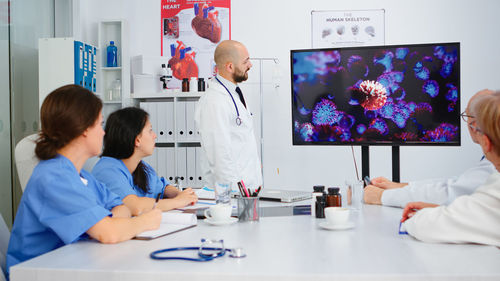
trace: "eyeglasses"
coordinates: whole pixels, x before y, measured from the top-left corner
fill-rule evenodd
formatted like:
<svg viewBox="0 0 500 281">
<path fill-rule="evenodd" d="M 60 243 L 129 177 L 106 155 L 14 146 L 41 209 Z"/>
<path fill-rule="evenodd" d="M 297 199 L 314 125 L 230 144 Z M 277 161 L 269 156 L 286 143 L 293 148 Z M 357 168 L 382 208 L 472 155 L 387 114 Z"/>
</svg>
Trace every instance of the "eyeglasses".
<svg viewBox="0 0 500 281">
<path fill-rule="evenodd" d="M 468 118 L 475 118 L 475 116 L 469 115 L 465 112 L 467 111 L 465 111 L 460 114 L 460 115 L 462 118 L 464 122 L 468 122 Z"/>
</svg>

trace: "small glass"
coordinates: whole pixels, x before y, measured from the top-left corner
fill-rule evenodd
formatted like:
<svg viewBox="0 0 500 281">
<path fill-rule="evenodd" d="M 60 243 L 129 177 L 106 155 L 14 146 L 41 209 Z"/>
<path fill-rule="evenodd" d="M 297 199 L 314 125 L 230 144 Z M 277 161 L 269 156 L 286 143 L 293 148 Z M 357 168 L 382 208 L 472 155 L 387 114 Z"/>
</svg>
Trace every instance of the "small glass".
<svg viewBox="0 0 500 281">
<path fill-rule="evenodd" d="M 361 180 L 349 180 L 345 182 L 345 183 L 343 203 L 343 206 L 352 209 L 356 210 L 360 210 L 361 209 L 363 204 L 364 188 L 364 182 Z"/>
<path fill-rule="evenodd" d="M 214 188 L 215 194 L 215 198 L 216 204 L 230 204 L 230 199 L 232 187 L 231 183 L 216 183 Z"/>
<path fill-rule="evenodd" d="M 238 218 L 240 222 L 251 221 L 259 221 L 260 215 L 259 197 L 237 197 L 238 213 Z"/>
</svg>

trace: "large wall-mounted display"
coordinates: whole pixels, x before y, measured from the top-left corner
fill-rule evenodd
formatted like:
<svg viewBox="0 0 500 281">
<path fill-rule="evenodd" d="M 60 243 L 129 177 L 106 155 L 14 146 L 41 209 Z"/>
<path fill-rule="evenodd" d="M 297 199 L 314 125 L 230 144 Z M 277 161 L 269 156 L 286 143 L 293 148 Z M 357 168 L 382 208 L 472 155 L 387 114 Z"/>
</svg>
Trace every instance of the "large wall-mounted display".
<svg viewBox="0 0 500 281">
<path fill-rule="evenodd" d="M 216 45 L 224 40 L 230 39 L 230 0 L 195 1 L 185 0 L 161 0 L 161 34 L 162 38 L 161 55 L 169 58 L 169 63 L 173 73 L 174 81 L 168 84 L 175 87 L 179 87 L 183 78 L 199 77 L 206 78 L 214 76 L 215 72 L 215 64 L 213 60 L 213 55 Z"/>
<path fill-rule="evenodd" d="M 293 145 L 350 145 L 354 144 L 367 145 L 379 144 L 384 145 L 460 145 L 460 43 L 438 43 L 432 44 L 364 47 L 329 49 L 291 50 Z"/>
</svg>

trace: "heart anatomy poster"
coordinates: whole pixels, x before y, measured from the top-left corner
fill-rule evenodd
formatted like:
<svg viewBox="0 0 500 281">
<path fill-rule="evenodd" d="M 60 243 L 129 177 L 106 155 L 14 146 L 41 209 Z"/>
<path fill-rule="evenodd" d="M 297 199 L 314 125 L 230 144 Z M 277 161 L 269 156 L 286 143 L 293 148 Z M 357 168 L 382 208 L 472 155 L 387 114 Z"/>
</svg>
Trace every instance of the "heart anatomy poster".
<svg viewBox="0 0 500 281">
<path fill-rule="evenodd" d="M 361 46 L 384 45 L 385 40 L 384 21 L 385 10 L 381 9 L 377 10 L 364 10 L 342 11 L 311 11 L 312 25 L 312 48 L 327 48 L 346 47 Z"/>
<path fill-rule="evenodd" d="M 215 63 L 213 59 L 214 50 L 219 43 L 224 40 L 230 39 L 230 0 L 216 0 L 208 1 L 186 0 L 161 0 L 161 29 L 162 43 L 161 50 L 162 56 L 169 57 L 169 63 L 173 73 L 174 79 L 174 84 L 180 85 L 183 78 L 200 77 L 206 79 L 215 75 Z"/>
</svg>

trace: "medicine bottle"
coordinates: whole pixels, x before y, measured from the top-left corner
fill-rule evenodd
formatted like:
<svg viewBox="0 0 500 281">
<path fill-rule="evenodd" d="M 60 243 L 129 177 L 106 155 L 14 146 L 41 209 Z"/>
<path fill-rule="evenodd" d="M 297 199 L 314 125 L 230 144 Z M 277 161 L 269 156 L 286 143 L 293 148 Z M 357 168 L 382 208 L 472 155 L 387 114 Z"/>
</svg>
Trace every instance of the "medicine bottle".
<svg viewBox="0 0 500 281">
<path fill-rule="evenodd" d="M 190 80 L 189 91 L 192 92 L 196 92 L 198 87 L 198 82 L 196 77 L 191 77 Z"/>
<path fill-rule="evenodd" d="M 315 185 L 314 187 L 313 185 L 313 190 L 311 204 L 311 216 L 314 217 L 315 217 L 315 213 L 316 197 L 319 196 L 323 196 L 325 188 L 325 186 L 321 185 Z"/>
<path fill-rule="evenodd" d="M 205 83 L 204 78 L 199 78 L 198 81 L 198 91 L 200 92 L 204 92 L 205 90 Z"/>
<path fill-rule="evenodd" d="M 340 207 L 342 206 L 341 201 L 341 195 L 339 192 L 340 188 L 336 187 L 332 187 L 328 188 L 328 194 L 326 197 L 326 207 Z"/>
<path fill-rule="evenodd" d="M 321 195 L 323 196 L 317 196 L 315 200 L 315 217 L 318 218 L 325 218 L 324 210 L 326 206 L 325 197 L 325 195 Z"/>
<path fill-rule="evenodd" d="M 183 78 L 182 83 L 182 92 L 189 92 L 189 79 L 187 78 Z"/>
</svg>

